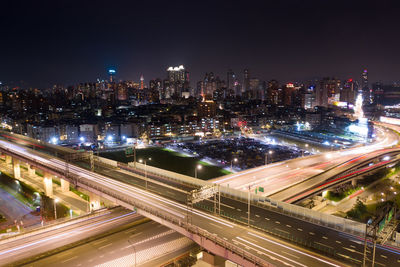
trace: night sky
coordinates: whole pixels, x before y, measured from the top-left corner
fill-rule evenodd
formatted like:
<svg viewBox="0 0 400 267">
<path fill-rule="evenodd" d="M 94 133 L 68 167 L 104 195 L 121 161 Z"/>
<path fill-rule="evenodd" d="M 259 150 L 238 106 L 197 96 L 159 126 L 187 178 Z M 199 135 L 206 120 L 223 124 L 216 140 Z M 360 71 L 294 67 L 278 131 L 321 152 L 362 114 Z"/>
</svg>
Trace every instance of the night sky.
<svg viewBox="0 0 400 267">
<path fill-rule="evenodd" d="M 192 86 L 208 72 L 212 71 L 225 80 L 227 71 L 230 67 L 241 77 L 244 68 L 249 68 L 252 77 L 268 80 L 293 81 L 326 76 L 335 76 L 343 79 L 352 77 L 358 79 L 363 68 L 368 68 L 371 81 L 400 81 L 400 8 L 396 1 L 332 1 L 328 0 L 312 1 L 216 1 L 121 1 L 113 0 L 105 1 L 73 0 L 33 1 L 1 0 L 0 5 L 0 82 L 24 81 L 27 86 L 45 87 L 55 83 L 67 85 L 104 78 L 108 67 L 116 67 L 119 79 L 138 80 L 142 73 L 146 81 L 157 77 L 166 78 L 166 67 L 183 64 L 190 70 Z"/>
</svg>

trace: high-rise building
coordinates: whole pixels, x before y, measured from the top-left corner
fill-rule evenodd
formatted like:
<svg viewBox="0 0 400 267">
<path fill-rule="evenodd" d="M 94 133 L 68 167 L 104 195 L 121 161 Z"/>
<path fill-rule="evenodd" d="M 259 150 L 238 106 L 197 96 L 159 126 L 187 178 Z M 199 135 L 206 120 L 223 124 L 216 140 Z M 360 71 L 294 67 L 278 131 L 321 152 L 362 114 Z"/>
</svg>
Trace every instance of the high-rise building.
<svg viewBox="0 0 400 267">
<path fill-rule="evenodd" d="M 198 104 L 198 115 L 200 118 L 209 117 L 207 118 L 212 118 L 216 116 L 216 104 L 214 101 L 210 100 L 205 100 L 207 101 L 203 101 Z"/>
<path fill-rule="evenodd" d="M 371 104 L 373 101 L 373 96 L 371 88 L 369 87 L 368 78 L 368 73 L 367 69 L 364 69 L 361 76 L 361 89 L 363 97 L 363 102 L 367 104 Z"/>
<path fill-rule="evenodd" d="M 140 89 L 143 90 L 145 86 L 144 85 L 144 80 L 143 73 L 140 78 Z"/>
<path fill-rule="evenodd" d="M 171 94 L 176 94 L 180 96 L 182 96 L 183 91 L 184 92 L 189 92 L 189 73 L 182 64 L 178 67 L 170 67 L 167 69 L 168 77 L 169 82 L 171 89 L 174 92 Z"/>
<path fill-rule="evenodd" d="M 317 85 L 316 89 L 315 98 L 315 105 L 313 106 L 321 106 L 328 107 L 328 105 L 331 101 L 335 99 L 336 95 L 340 95 L 341 82 L 339 79 L 331 78 L 323 78 Z"/>
<path fill-rule="evenodd" d="M 108 70 L 109 78 L 111 83 L 114 82 L 115 77 L 116 73 L 116 70 L 112 68 L 111 68 L 109 69 Z"/>
<path fill-rule="evenodd" d="M 234 72 L 233 73 L 232 69 L 229 69 L 227 73 L 227 89 L 229 90 L 233 90 L 235 85 L 234 86 L 235 82 L 235 78 L 236 80 Z"/>
<path fill-rule="evenodd" d="M 218 90 L 217 89 L 217 84 L 221 83 L 220 82 L 218 77 L 216 78 L 213 72 L 208 72 L 210 73 L 206 73 L 204 78 L 202 86 L 203 86 L 203 97 L 206 97 L 207 99 L 211 99 L 213 95 L 214 91 Z"/>
<path fill-rule="evenodd" d="M 257 99 L 261 98 L 260 95 L 259 91 L 260 83 L 261 83 L 259 79 L 255 78 L 253 78 L 249 80 L 249 90 L 251 93 L 251 98 L 253 99 Z"/>
<path fill-rule="evenodd" d="M 249 71 L 248 69 L 244 69 L 243 76 L 242 92 L 246 92 L 250 90 L 250 76 Z"/>
<path fill-rule="evenodd" d="M 183 65 L 178 66 L 180 67 L 169 67 L 167 70 L 168 74 L 168 78 L 171 83 L 174 83 L 179 82 L 184 83 L 185 81 L 185 69 Z"/>
<path fill-rule="evenodd" d="M 125 84 L 120 83 L 119 85 L 118 83 L 117 92 L 117 98 L 119 101 L 123 101 L 127 100 L 127 86 L 126 88 Z"/>
<path fill-rule="evenodd" d="M 267 103 L 271 105 L 278 105 L 279 103 L 279 85 L 278 81 L 274 80 L 272 80 L 268 82 L 267 95 Z"/>
<path fill-rule="evenodd" d="M 358 90 L 357 85 L 357 84 L 353 79 L 349 79 L 345 81 L 343 85 L 343 88 L 341 88 L 340 97 L 340 101 L 342 102 L 346 102 L 347 104 L 347 106 L 354 105 L 355 103 L 356 98 Z"/>
</svg>

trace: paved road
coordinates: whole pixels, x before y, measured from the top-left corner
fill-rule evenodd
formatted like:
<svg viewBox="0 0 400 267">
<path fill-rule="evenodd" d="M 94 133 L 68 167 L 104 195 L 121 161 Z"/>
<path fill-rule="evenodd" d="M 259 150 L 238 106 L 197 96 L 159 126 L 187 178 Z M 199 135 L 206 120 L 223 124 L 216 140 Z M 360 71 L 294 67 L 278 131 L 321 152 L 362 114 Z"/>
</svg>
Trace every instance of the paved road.
<svg viewBox="0 0 400 267">
<path fill-rule="evenodd" d="M 28 225 L 36 224 L 40 222 L 40 216 L 36 216 L 31 213 L 32 211 L 29 207 L 22 203 L 18 200 L 12 195 L 0 187 L 0 213 L 6 217 L 6 221 L 0 223 L 0 228 L 2 228 L 10 225 L 14 225 L 14 220 L 18 220 L 18 224 L 22 220 L 25 226 L 30 226 Z"/>
<path fill-rule="evenodd" d="M 54 197 L 59 199 L 65 204 L 78 214 L 83 214 L 87 212 L 88 208 L 87 201 L 78 196 L 74 193 L 70 191 L 66 192 L 61 192 L 61 187 L 53 183 L 53 191 Z M 36 175 L 29 175 L 27 170 L 20 168 L 21 176 L 22 177 L 21 181 L 22 181 L 39 191 L 44 191 L 43 177 Z M 4 162 L 0 161 L 0 169 L 9 173 L 12 174 L 13 170 L 12 165 L 8 165 Z"/>
<path fill-rule="evenodd" d="M 400 139 L 396 133 L 381 128 L 377 128 L 377 141 L 371 145 L 349 149 L 341 151 L 337 151 L 310 156 L 267 165 L 247 170 L 237 173 L 213 179 L 212 182 L 233 188 L 247 191 L 249 186 L 254 187 L 264 187 L 264 193 L 259 192 L 259 194 L 270 196 L 277 192 L 290 187 L 313 176 L 320 174 L 338 165 L 348 161 L 355 160 L 355 162 L 362 161 L 365 154 L 391 146 L 398 143 Z"/>
<path fill-rule="evenodd" d="M 394 148 L 384 149 L 377 151 L 371 152 L 365 155 L 357 157 L 357 158 L 338 165 L 335 167 L 311 178 L 294 185 L 271 195 L 271 198 L 289 203 L 294 203 L 331 187 L 348 180 L 351 179 L 352 175 L 359 175 L 376 168 L 380 168 L 392 162 L 395 157 L 400 151 L 398 147 Z M 374 165 L 369 166 L 369 162 Z M 347 172 L 353 170 L 349 173 Z"/>
<path fill-rule="evenodd" d="M 10 264 L 16 261 L 31 257 L 49 250 L 50 249 L 54 249 L 88 237 L 93 236 L 138 219 L 140 216 L 138 215 L 123 209 L 117 209 L 108 214 L 63 227 L 56 230 L 40 233 L 5 243 L 0 243 L 0 266 Z"/>
<path fill-rule="evenodd" d="M 116 233 L 92 241 L 31 263 L 24 266 L 36 266 L 40 267 L 53 266 L 63 267 L 78 266 L 114 266 L 125 267 L 135 265 L 135 259 L 138 266 L 153 264 L 161 260 L 162 262 L 174 255 L 176 251 L 180 251 L 181 254 L 187 251 L 194 246 L 193 242 L 187 238 L 173 231 L 166 227 L 152 221 L 140 225 L 127 228 L 126 226 L 115 228 Z"/>
<path fill-rule="evenodd" d="M 187 206 L 176 201 L 168 199 L 116 180 L 103 176 L 73 165 L 69 165 L 69 171 L 73 176 L 78 178 L 81 182 L 85 181 L 99 185 L 105 190 L 115 192 L 121 199 L 134 199 L 138 200 L 144 205 L 153 210 L 152 212 L 161 212 L 166 215 L 181 221 L 186 221 L 188 212 L 191 221 L 198 227 L 205 230 L 211 235 L 215 235 L 229 243 L 234 243 L 253 254 L 258 256 L 271 263 L 277 266 L 285 266 L 289 264 L 296 266 L 316 266 L 322 263 L 332 266 L 339 266 L 336 260 L 329 259 L 308 252 L 264 234 L 258 231 L 249 229 L 240 225 L 230 222 L 197 209 L 187 210 Z M 14 153 L 32 158 L 51 168 L 61 169 L 65 169 L 65 163 L 50 156 L 46 158 L 26 149 L 7 143 L 0 141 L 0 146 L 5 146 Z M 158 184 L 160 191 L 171 190 Z M 283 220 L 287 220 L 286 216 L 279 215 Z M 245 212 L 240 212 L 241 216 L 245 216 Z M 258 236 L 255 240 L 254 234 Z M 282 251 L 287 252 L 282 255 Z M 239 205 L 244 203 L 235 203 Z"/>
<path fill-rule="evenodd" d="M 305 243 L 320 252 L 333 253 L 337 257 L 358 264 L 362 261 L 362 240 L 356 237 L 347 235 L 333 230 L 300 220 L 263 208 L 251 206 L 251 223 L 267 232 L 271 232 L 275 235 L 281 236 L 289 240 L 293 243 Z M 289 264 L 296 266 L 339 265 L 341 264 L 307 252 L 273 237 L 230 222 L 196 209 L 189 212 L 193 221 L 198 226 L 220 237 L 224 238 L 227 242 L 234 243 L 269 261 L 278 266 Z M 184 220 L 187 213 L 186 205 L 179 204 L 180 200 L 179 193 L 156 184 L 153 185 L 155 191 L 162 192 L 170 191 L 169 199 L 158 196 L 116 181 L 119 175 L 130 176 L 126 173 L 109 175 L 114 179 L 109 179 L 92 173 L 75 166 L 71 166 L 71 171 L 82 177 L 101 183 L 103 187 L 115 189 L 122 196 L 139 198 L 142 202 L 175 216 Z M 241 221 L 247 223 L 247 204 L 237 200 L 222 198 L 222 213 Z M 386 247 L 377 247 L 377 261 L 380 266 L 394 266 L 399 263 L 399 251 Z M 205 201 L 197 207 L 210 210 L 213 204 Z M 61 162 L 52 159 L 47 163 L 64 166 Z M 368 256 L 372 258 L 369 251 Z M 125 180 L 130 179 L 125 176 Z"/>
</svg>

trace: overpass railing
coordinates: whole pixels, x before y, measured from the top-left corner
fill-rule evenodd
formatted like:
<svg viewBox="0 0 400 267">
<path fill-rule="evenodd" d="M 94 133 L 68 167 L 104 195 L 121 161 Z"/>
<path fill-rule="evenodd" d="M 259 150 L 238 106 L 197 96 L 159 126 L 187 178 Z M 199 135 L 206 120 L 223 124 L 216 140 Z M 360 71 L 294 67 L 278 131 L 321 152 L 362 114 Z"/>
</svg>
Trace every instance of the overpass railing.
<svg viewBox="0 0 400 267">
<path fill-rule="evenodd" d="M 252 204 L 269 210 L 290 216 L 295 218 L 340 231 L 360 236 L 365 236 L 365 224 L 336 216 L 322 213 L 317 211 L 291 204 L 290 204 L 252 193 L 250 193 L 250 200 Z M 164 170 L 151 166 L 146 166 L 147 172 L 162 176 L 175 181 L 200 187 L 207 185 L 212 185 L 212 183 L 191 177 Z M 235 199 L 243 202 L 247 202 L 249 197 L 249 193 L 244 191 L 239 190 L 220 185 L 219 189 L 222 195 L 226 197 Z M 136 168 L 143 170 L 145 168 L 144 164 L 136 163 Z M 128 163 L 129 166 L 133 167 L 133 163 Z"/>
<path fill-rule="evenodd" d="M 110 189 L 108 187 L 93 181 L 89 181 L 85 179 L 79 179 L 78 186 L 85 188 L 88 190 L 93 190 L 98 191 L 96 193 L 102 196 L 125 206 L 136 208 L 140 211 L 146 212 L 158 218 L 180 227 L 190 233 L 198 235 L 232 252 L 237 255 L 244 257 L 249 261 L 259 266 L 272 266 L 262 259 L 239 247 L 223 239 L 223 238 L 213 234 L 186 221 L 187 220 L 186 215 L 183 219 L 166 212 L 159 208 L 148 205 L 130 195 Z"/>
</svg>

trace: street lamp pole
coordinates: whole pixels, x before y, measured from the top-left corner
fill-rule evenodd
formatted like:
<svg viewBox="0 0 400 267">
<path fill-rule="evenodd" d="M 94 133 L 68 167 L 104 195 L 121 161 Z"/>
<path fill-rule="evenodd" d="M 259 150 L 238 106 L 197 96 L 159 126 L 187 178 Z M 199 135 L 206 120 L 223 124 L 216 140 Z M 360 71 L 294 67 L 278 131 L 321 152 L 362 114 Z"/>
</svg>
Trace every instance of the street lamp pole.
<svg viewBox="0 0 400 267">
<path fill-rule="evenodd" d="M 198 174 L 197 175 L 197 170 L 201 170 L 202 169 L 202 165 L 197 165 L 195 168 L 195 178 L 197 178 Z"/>
<path fill-rule="evenodd" d="M 218 206 L 219 215 L 221 215 L 221 195 L 220 188 L 220 184 L 218 184 L 218 199 L 219 197 L 218 202 L 219 208 Z"/>
<path fill-rule="evenodd" d="M 233 162 L 237 162 L 239 160 L 237 158 L 233 158 L 235 159 L 231 160 L 231 173 L 233 170 Z"/>
<path fill-rule="evenodd" d="M 134 266 L 136 267 L 137 266 L 137 262 L 136 253 L 137 255 L 136 249 L 134 245 L 134 243 L 133 245 L 129 239 L 128 238 L 128 242 L 131 244 L 131 248 L 132 247 L 134 251 L 135 265 Z"/>
<path fill-rule="evenodd" d="M 272 156 L 273 151 L 271 150 L 269 150 L 268 153 L 265 153 L 265 165 L 269 164 L 269 162 L 271 161 L 270 158 L 271 154 Z"/>
<path fill-rule="evenodd" d="M 135 143 L 133 147 L 134 153 L 134 167 L 136 170 L 136 145 Z"/>
<path fill-rule="evenodd" d="M 249 184 L 248 197 L 248 226 L 250 226 L 250 199 L 251 195 L 250 193 L 251 187 Z"/>
<path fill-rule="evenodd" d="M 145 186 L 146 190 L 148 189 L 148 185 L 147 172 L 147 161 L 145 158 L 144 162 L 145 166 Z M 139 162 L 141 163 L 143 162 L 140 158 Z M 151 158 L 148 158 L 148 160 L 151 160 Z"/>
<path fill-rule="evenodd" d="M 56 199 L 54 201 L 54 214 L 55 220 L 57 220 L 57 216 L 56 203 L 60 200 Z"/>
</svg>

